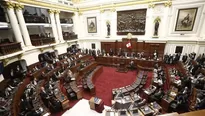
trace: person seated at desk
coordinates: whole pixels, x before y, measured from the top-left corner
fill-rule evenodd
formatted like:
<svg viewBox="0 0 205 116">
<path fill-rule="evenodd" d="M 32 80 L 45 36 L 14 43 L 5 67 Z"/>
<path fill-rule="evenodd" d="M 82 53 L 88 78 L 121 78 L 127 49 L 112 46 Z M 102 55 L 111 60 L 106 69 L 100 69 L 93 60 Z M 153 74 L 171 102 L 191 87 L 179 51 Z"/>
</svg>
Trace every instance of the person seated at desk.
<svg viewBox="0 0 205 116">
<path fill-rule="evenodd" d="M 136 56 L 135 52 L 132 52 L 131 54 L 131 58 L 135 58 Z"/>
<path fill-rule="evenodd" d="M 156 101 L 157 101 L 159 104 L 164 95 L 165 94 L 163 90 L 161 89 L 163 88 L 160 88 L 156 91 L 158 92 L 156 92 L 151 96 L 150 97 L 151 99 L 150 100 L 151 102 Z"/>
<path fill-rule="evenodd" d="M 37 110 L 34 109 L 30 111 L 25 114 L 27 116 L 41 116 L 43 112 L 43 108 L 39 107 L 41 108 L 35 109 Z M 23 114 L 23 116 L 24 116 L 24 115 Z"/>
<path fill-rule="evenodd" d="M 134 70 L 135 69 L 135 65 L 133 60 L 130 61 L 130 66 L 131 70 Z"/>
<path fill-rule="evenodd" d="M 117 53 L 117 55 L 119 58 L 122 54 L 122 49 L 120 47 Z"/>
<path fill-rule="evenodd" d="M 198 93 L 197 95 L 195 109 L 198 110 L 205 109 L 205 97 L 204 93 Z"/>
<path fill-rule="evenodd" d="M 109 56 L 113 56 L 114 54 L 112 48 L 111 49 L 110 47 Z"/>
<path fill-rule="evenodd" d="M 34 108 L 33 107 L 30 97 L 26 96 L 26 98 L 22 98 L 20 103 L 20 107 L 21 111 L 27 111 L 25 112 L 30 111 Z"/>
<path fill-rule="evenodd" d="M 62 110 L 62 106 L 60 101 L 54 97 L 51 97 L 48 103 L 48 106 L 52 113 L 53 112 L 58 112 Z"/>
<path fill-rule="evenodd" d="M 47 107 L 48 107 L 48 104 L 50 97 L 48 93 L 48 91 L 47 93 L 44 87 L 41 87 L 41 90 L 40 95 L 42 99 L 42 100 Z"/>
</svg>

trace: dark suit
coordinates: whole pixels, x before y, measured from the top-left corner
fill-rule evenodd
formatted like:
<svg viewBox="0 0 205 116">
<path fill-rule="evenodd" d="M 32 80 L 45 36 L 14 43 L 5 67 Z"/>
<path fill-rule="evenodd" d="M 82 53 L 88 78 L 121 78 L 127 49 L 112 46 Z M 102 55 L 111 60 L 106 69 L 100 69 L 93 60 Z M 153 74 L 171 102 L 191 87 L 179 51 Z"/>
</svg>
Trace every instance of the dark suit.
<svg viewBox="0 0 205 116">
<path fill-rule="evenodd" d="M 187 60 L 188 56 L 187 55 L 183 55 L 182 60 L 184 64 Z"/>
</svg>

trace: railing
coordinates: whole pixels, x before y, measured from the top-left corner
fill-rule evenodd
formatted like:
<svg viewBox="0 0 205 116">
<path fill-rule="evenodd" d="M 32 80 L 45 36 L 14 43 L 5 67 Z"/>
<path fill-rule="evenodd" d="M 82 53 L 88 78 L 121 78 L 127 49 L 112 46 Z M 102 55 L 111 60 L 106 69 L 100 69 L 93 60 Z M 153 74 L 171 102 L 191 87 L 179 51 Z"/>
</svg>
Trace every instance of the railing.
<svg viewBox="0 0 205 116">
<path fill-rule="evenodd" d="M 19 51 L 23 50 L 22 49 L 20 43 L 21 42 L 16 42 L 12 43 L 0 44 L 0 54 L 4 55 L 12 53 Z"/>
<path fill-rule="evenodd" d="M 35 46 L 39 46 L 49 44 L 55 43 L 55 39 L 51 37 L 40 37 L 37 35 L 30 35 L 32 45 Z"/>
</svg>

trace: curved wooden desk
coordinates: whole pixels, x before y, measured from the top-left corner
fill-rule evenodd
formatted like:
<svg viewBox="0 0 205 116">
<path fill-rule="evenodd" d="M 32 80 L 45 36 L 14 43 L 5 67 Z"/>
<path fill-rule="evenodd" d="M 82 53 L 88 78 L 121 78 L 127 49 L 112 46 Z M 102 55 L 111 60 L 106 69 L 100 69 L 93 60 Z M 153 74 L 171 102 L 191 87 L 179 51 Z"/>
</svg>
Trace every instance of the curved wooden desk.
<svg viewBox="0 0 205 116">
<path fill-rule="evenodd" d="M 13 97 L 12 103 L 11 110 L 13 116 L 18 116 L 20 111 L 20 109 L 19 105 L 22 94 L 23 94 L 26 87 L 29 82 L 30 84 L 30 79 L 29 78 L 25 78 L 23 81 L 18 87 L 14 96 Z"/>
<path fill-rule="evenodd" d="M 124 61 L 124 62 L 126 66 L 130 65 L 130 62 L 133 61 L 134 61 L 134 63 L 137 67 L 137 65 L 145 67 L 154 67 L 154 64 L 157 63 L 160 65 L 163 63 L 161 60 L 157 61 L 153 60 L 145 60 L 133 58 L 123 58 L 115 56 L 111 57 L 107 57 L 100 56 L 96 57 L 96 62 L 99 64 L 111 66 L 118 66 L 116 65 L 120 63 L 120 61 Z"/>
<path fill-rule="evenodd" d="M 103 67 L 102 66 L 98 66 L 98 67 L 93 70 L 95 71 L 91 71 L 93 72 L 89 74 L 86 80 L 87 85 L 91 92 L 91 94 L 95 95 L 95 87 L 93 83 L 93 79 L 94 81 L 96 77 L 103 72 Z"/>
</svg>

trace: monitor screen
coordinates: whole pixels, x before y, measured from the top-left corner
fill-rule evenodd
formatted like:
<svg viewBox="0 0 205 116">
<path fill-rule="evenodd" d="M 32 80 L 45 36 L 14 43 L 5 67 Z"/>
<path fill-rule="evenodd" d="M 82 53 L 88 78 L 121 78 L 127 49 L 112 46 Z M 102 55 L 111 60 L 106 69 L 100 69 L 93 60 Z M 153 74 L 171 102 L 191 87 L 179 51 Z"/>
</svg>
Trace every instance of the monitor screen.
<svg viewBox="0 0 205 116">
<path fill-rule="evenodd" d="M 120 111 L 121 116 L 122 115 L 125 115 L 126 113 L 126 111 Z"/>
<path fill-rule="evenodd" d="M 136 110 L 133 110 L 133 113 L 138 113 L 138 109 L 134 109 Z"/>
</svg>

